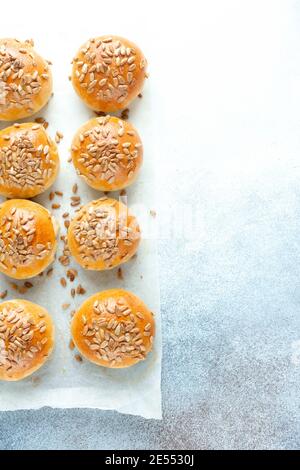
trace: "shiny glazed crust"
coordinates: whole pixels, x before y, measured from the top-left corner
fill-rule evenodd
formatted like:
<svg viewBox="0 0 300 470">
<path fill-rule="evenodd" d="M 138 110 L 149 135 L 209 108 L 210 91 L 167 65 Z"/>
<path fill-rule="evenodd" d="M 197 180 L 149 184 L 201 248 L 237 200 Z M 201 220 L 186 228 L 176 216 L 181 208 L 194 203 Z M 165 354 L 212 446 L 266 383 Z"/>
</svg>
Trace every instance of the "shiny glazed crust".
<svg viewBox="0 0 300 470">
<path fill-rule="evenodd" d="M 140 240 L 140 230 L 136 218 L 130 213 L 125 205 L 113 199 L 105 197 L 89 203 L 79 210 L 70 224 L 68 231 L 68 245 L 72 255 L 83 268 L 91 270 L 104 270 L 113 268 L 129 260 L 137 251 Z M 102 213 L 107 215 L 102 218 Z M 93 216 L 97 213 L 97 217 Z M 109 255 L 113 252 L 112 256 Z"/>
<path fill-rule="evenodd" d="M 122 368 L 129 367 L 144 359 L 152 348 L 155 331 L 155 325 L 153 315 L 143 302 L 137 296 L 130 292 L 122 289 L 112 289 L 97 293 L 86 300 L 77 311 L 72 319 L 71 330 L 73 340 L 77 348 L 86 359 L 100 366 L 111 368 Z"/>
<path fill-rule="evenodd" d="M 133 43 L 127 39 L 116 36 L 100 36 L 102 37 L 93 38 L 86 42 L 79 50 L 73 60 L 72 78 L 72 82 L 74 89 L 87 106 L 96 111 L 113 112 L 126 108 L 137 96 L 141 92 L 146 75 L 147 62 L 141 50 Z"/>
<path fill-rule="evenodd" d="M 17 299 L 4 302 L 0 304 L 0 380 L 13 381 L 21 380 L 30 375 L 40 368 L 46 361 L 49 357 L 53 349 L 54 343 L 54 326 L 51 318 L 47 311 L 42 307 L 29 301 Z"/>
<path fill-rule="evenodd" d="M 48 64 L 40 55 L 36 53 L 30 41 L 21 42 L 15 39 L 0 39 L 0 120 L 7 121 L 15 121 L 29 116 L 37 112 L 45 106 L 51 97 L 52 91 L 52 75 Z"/>
<path fill-rule="evenodd" d="M 59 158 L 56 144 L 47 134 L 43 126 L 35 123 L 22 123 L 6 128 L 0 131 L 0 194 L 8 198 L 31 198 L 47 190 L 54 182 L 57 176 L 59 169 Z"/>
<path fill-rule="evenodd" d="M 57 228 L 54 220 L 49 211 L 42 206 L 29 200 L 16 199 L 12 199 L 4 202 L 0 206 L 0 271 L 10 277 L 17 279 L 27 279 L 36 276 L 41 272 L 53 261 L 57 247 Z"/>
<path fill-rule="evenodd" d="M 95 189 L 103 191 L 113 191 L 122 189 L 128 186 L 134 182 L 139 172 L 143 158 L 143 147 L 139 136 L 136 130 L 131 124 L 116 117 L 107 116 L 91 119 L 79 128 L 74 137 L 71 148 L 72 160 L 77 173 L 82 176 L 88 185 Z"/>
</svg>

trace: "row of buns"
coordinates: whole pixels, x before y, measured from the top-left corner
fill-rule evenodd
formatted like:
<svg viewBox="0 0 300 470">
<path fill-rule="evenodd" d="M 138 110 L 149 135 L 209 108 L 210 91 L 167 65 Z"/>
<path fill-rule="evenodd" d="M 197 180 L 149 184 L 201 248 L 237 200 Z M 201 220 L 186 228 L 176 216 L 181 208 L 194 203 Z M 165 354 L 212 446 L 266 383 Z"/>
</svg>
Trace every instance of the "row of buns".
<svg viewBox="0 0 300 470">
<path fill-rule="evenodd" d="M 142 89 L 147 73 L 147 61 L 138 46 L 127 39 L 116 36 L 101 36 L 89 40 L 81 46 L 72 61 L 72 70 L 71 81 L 75 91 L 85 104 L 95 111 L 109 113 L 124 109 L 138 96 Z M 14 121 L 30 116 L 39 111 L 47 104 L 52 94 L 52 83 L 51 63 L 35 52 L 33 40 L 23 41 L 8 38 L 0 40 L 0 121 Z"/>
<path fill-rule="evenodd" d="M 145 57 L 137 46 L 126 39 L 115 36 L 102 36 L 88 41 L 81 47 L 72 62 L 72 84 L 79 97 L 91 108 L 103 115 L 91 119 L 79 128 L 72 141 L 71 156 L 76 171 L 92 188 L 105 192 L 123 189 L 133 183 L 137 177 L 143 160 L 143 146 L 137 130 L 126 120 L 104 114 L 124 109 L 140 92 L 147 74 Z M 43 125 L 35 123 L 17 123 L 0 131 L 0 194 L 8 199 L 0 205 L 0 272 L 13 279 L 29 279 L 43 272 L 55 259 L 59 226 L 52 214 L 44 207 L 28 199 L 43 193 L 55 182 L 59 169 L 59 157 L 56 144 L 48 135 Z M 105 367 L 117 368 L 130 366 L 145 358 L 151 349 L 155 330 L 153 314 L 138 297 L 128 291 L 112 289 L 94 295 L 85 301 L 73 317 L 71 331 L 74 343 L 82 355 L 92 362 Z M 137 251 L 140 240 L 140 230 L 136 217 L 119 201 L 105 196 L 79 208 L 69 224 L 66 240 L 70 253 L 83 269 L 104 270 L 113 268 L 129 260 Z M 45 309 L 31 302 L 19 299 L 0 303 L 0 380 L 20 380 L 31 374 L 43 365 L 52 352 L 55 333 L 51 317 Z M 32 41 L 23 42 L 13 39 L 2 39 L 0 43 L 0 121 L 15 121 L 32 115 L 44 107 L 52 95 L 52 77 L 50 63 L 37 54 Z"/>
<path fill-rule="evenodd" d="M 114 268 L 128 261 L 137 251 L 141 237 L 139 225 L 136 218 L 123 203 L 112 198 L 102 197 L 83 206 L 77 211 L 68 228 L 67 237 L 67 243 L 71 254 L 81 267 L 88 270 L 102 271 Z M 59 225 L 49 210 L 37 203 L 26 199 L 10 199 L 0 204 L 0 272 L 13 279 L 27 279 L 37 276 L 47 268 L 54 260 L 57 248 L 57 238 L 59 230 Z"/>
<path fill-rule="evenodd" d="M 108 115 L 91 119 L 80 127 L 74 136 L 71 147 L 72 160 L 77 174 L 82 177 L 89 186 L 100 191 L 108 192 L 124 189 L 134 182 L 138 175 L 143 159 L 143 146 L 138 133 L 132 124 L 119 118 Z M 60 161 L 56 144 L 47 133 L 43 125 L 36 123 L 17 123 L 0 131 L 0 195 L 9 198 L 31 198 L 44 192 L 53 184 L 58 174 Z"/>
<path fill-rule="evenodd" d="M 111 289 L 95 294 L 84 301 L 75 314 L 71 323 L 71 334 L 75 345 L 82 355 L 91 362 L 100 366 L 110 368 L 122 368 L 129 367 L 144 359 L 151 350 L 155 329 L 153 314 L 139 298 L 131 292 L 120 289 Z M 34 303 L 20 299 L 4 301 L 0 305 L 0 380 L 11 381 L 16 381 L 24 379 L 43 366 L 52 353 L 55 342 L 55 330 L 53 321 L 46 309 Z"/>
</svg>

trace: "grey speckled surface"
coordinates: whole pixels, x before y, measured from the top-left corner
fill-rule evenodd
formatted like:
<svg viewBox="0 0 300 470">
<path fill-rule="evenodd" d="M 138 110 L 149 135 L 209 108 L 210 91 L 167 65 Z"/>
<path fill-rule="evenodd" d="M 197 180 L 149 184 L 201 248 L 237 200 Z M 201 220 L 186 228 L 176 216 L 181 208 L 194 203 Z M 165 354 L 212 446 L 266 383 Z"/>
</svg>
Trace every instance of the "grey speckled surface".
<svg viewBox="0 0 300 470">
<path fill-rule="evenodd" d="M 164 128 L 164 136 L 158 144 L 160 201 L 161 224 L 165 227 L 167 211 L 182 204 L 199 212 L 198 224 L 187 241 L 180 237 L 160 241 L 160 269 L 164 346 L 162 391 L 164 416 L 162 422 L 94 410 L 52 410 L 10 412 L 0 414 L 0 449 L 34 449 L 193 448 L 300 448 L 300 367 L 299 362 L 300 316 L 300 166 L 299 21 L 299 2 L 262 0 L 248 2 L 230 1 L 192 2 L 189 9 L 182 11 L 181 2 L 172 2 L 172 21 L 167 22 L 169 39 L 176 39 L 179 29 L 186 27 L 176 48 L 168 48 L 164 42 L 150 50 L 153 70 L 153 86 L 160 95 L 161 112 L 157 118 L 157 132 Z M 174 109 L 174 94 L 183 87 L 178 73 L 169 81 L 170 71 L 180 56 L 194 62 L 197 87 L 186 87 L 183 104 Z M 161 3 L 161 17 L 157 18 L 157 41 L 164 36 L 168 7 Z M 145 26 L 145 37 L 154 32 Z"/>
</svg>

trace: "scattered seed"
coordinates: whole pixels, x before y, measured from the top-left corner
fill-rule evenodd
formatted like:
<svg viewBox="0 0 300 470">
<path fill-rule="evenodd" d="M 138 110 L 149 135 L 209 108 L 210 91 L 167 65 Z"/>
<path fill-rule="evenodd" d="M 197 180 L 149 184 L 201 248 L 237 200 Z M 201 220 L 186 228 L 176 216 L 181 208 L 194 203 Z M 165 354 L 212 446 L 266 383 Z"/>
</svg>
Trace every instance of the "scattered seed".
<svg viewBox="0 0 300 470">
<path fill-rule="evenodd" d="M 21 294 L 25 294 L 27 292 L 27 288 L 24 286 L 19 286 L 18 288 L 18 292 Z"/>
<path fill-rule="evenodd" d="M 46 274 L 49 278 L 51 276 L 53 272 L 53 268 L 52 268 L 48 269 L 48 270 Z"/>
<path fill-rule="evenodd" d="M 36 119 L 35 117 L 35 122 L 40 124 L 44 124 L 45 120 L 43 117 L 37 117 Z"/>
<path fill-rule="evenodd" d="M 29 289 L 33 287 L 33 284 L 29 281 L 25 281 L 24 284 L 25 287 Z"/>
<path fill-rule="evenodd" d="M 123 274 L 123 272 L 121 268 L 118 268 L 117 273 L 117 275 L 118 279 L 122 280 L 124 279 Z"/>
<path fill-rule="evenodd" d="M 129 118 L 129 109 L 128 108 L 124 109 L 121 113 L 121 119 L 126 120 Z"/>
<path fill-rule="evenodd" d="M 87 292 L 86 291 L 82 286 L 83 285 L 79 284 L 76 289 L 76 293 L 79 295 L 83 295 Z"/>
<path fill-rule="evenodd" d="M 67 276 L 70 281 L 73 282 L 77 276 L 78 274 L 78 272 L 74 269 L 69 269 L 67 272 Z"/>
</svg>

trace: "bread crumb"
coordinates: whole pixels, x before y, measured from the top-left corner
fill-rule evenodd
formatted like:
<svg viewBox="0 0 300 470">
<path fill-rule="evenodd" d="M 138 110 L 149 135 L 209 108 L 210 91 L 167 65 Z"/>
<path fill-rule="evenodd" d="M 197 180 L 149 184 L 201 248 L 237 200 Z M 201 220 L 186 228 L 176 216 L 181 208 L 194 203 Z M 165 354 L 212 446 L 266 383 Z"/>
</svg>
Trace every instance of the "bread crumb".
<svg viewBox="0 0 300 470">
<path fill-rule="evenodd" d="M 155 218 L 157 214 L 155 210 L 150 210 L 150 215 Z"/>
<path fill-rule="evenodd" d="M 72 351 L 73 349 L 74 351 L 75 345 L 72 339 L 71 339 L 69 343 L 69 347 Z"/>
<path fill-rule="evenodd" d="M 82 362 L 83 361 L 82 357 L 78 354 L 77 354 L 74 356 L 77 362 Z"/>
</svg>

